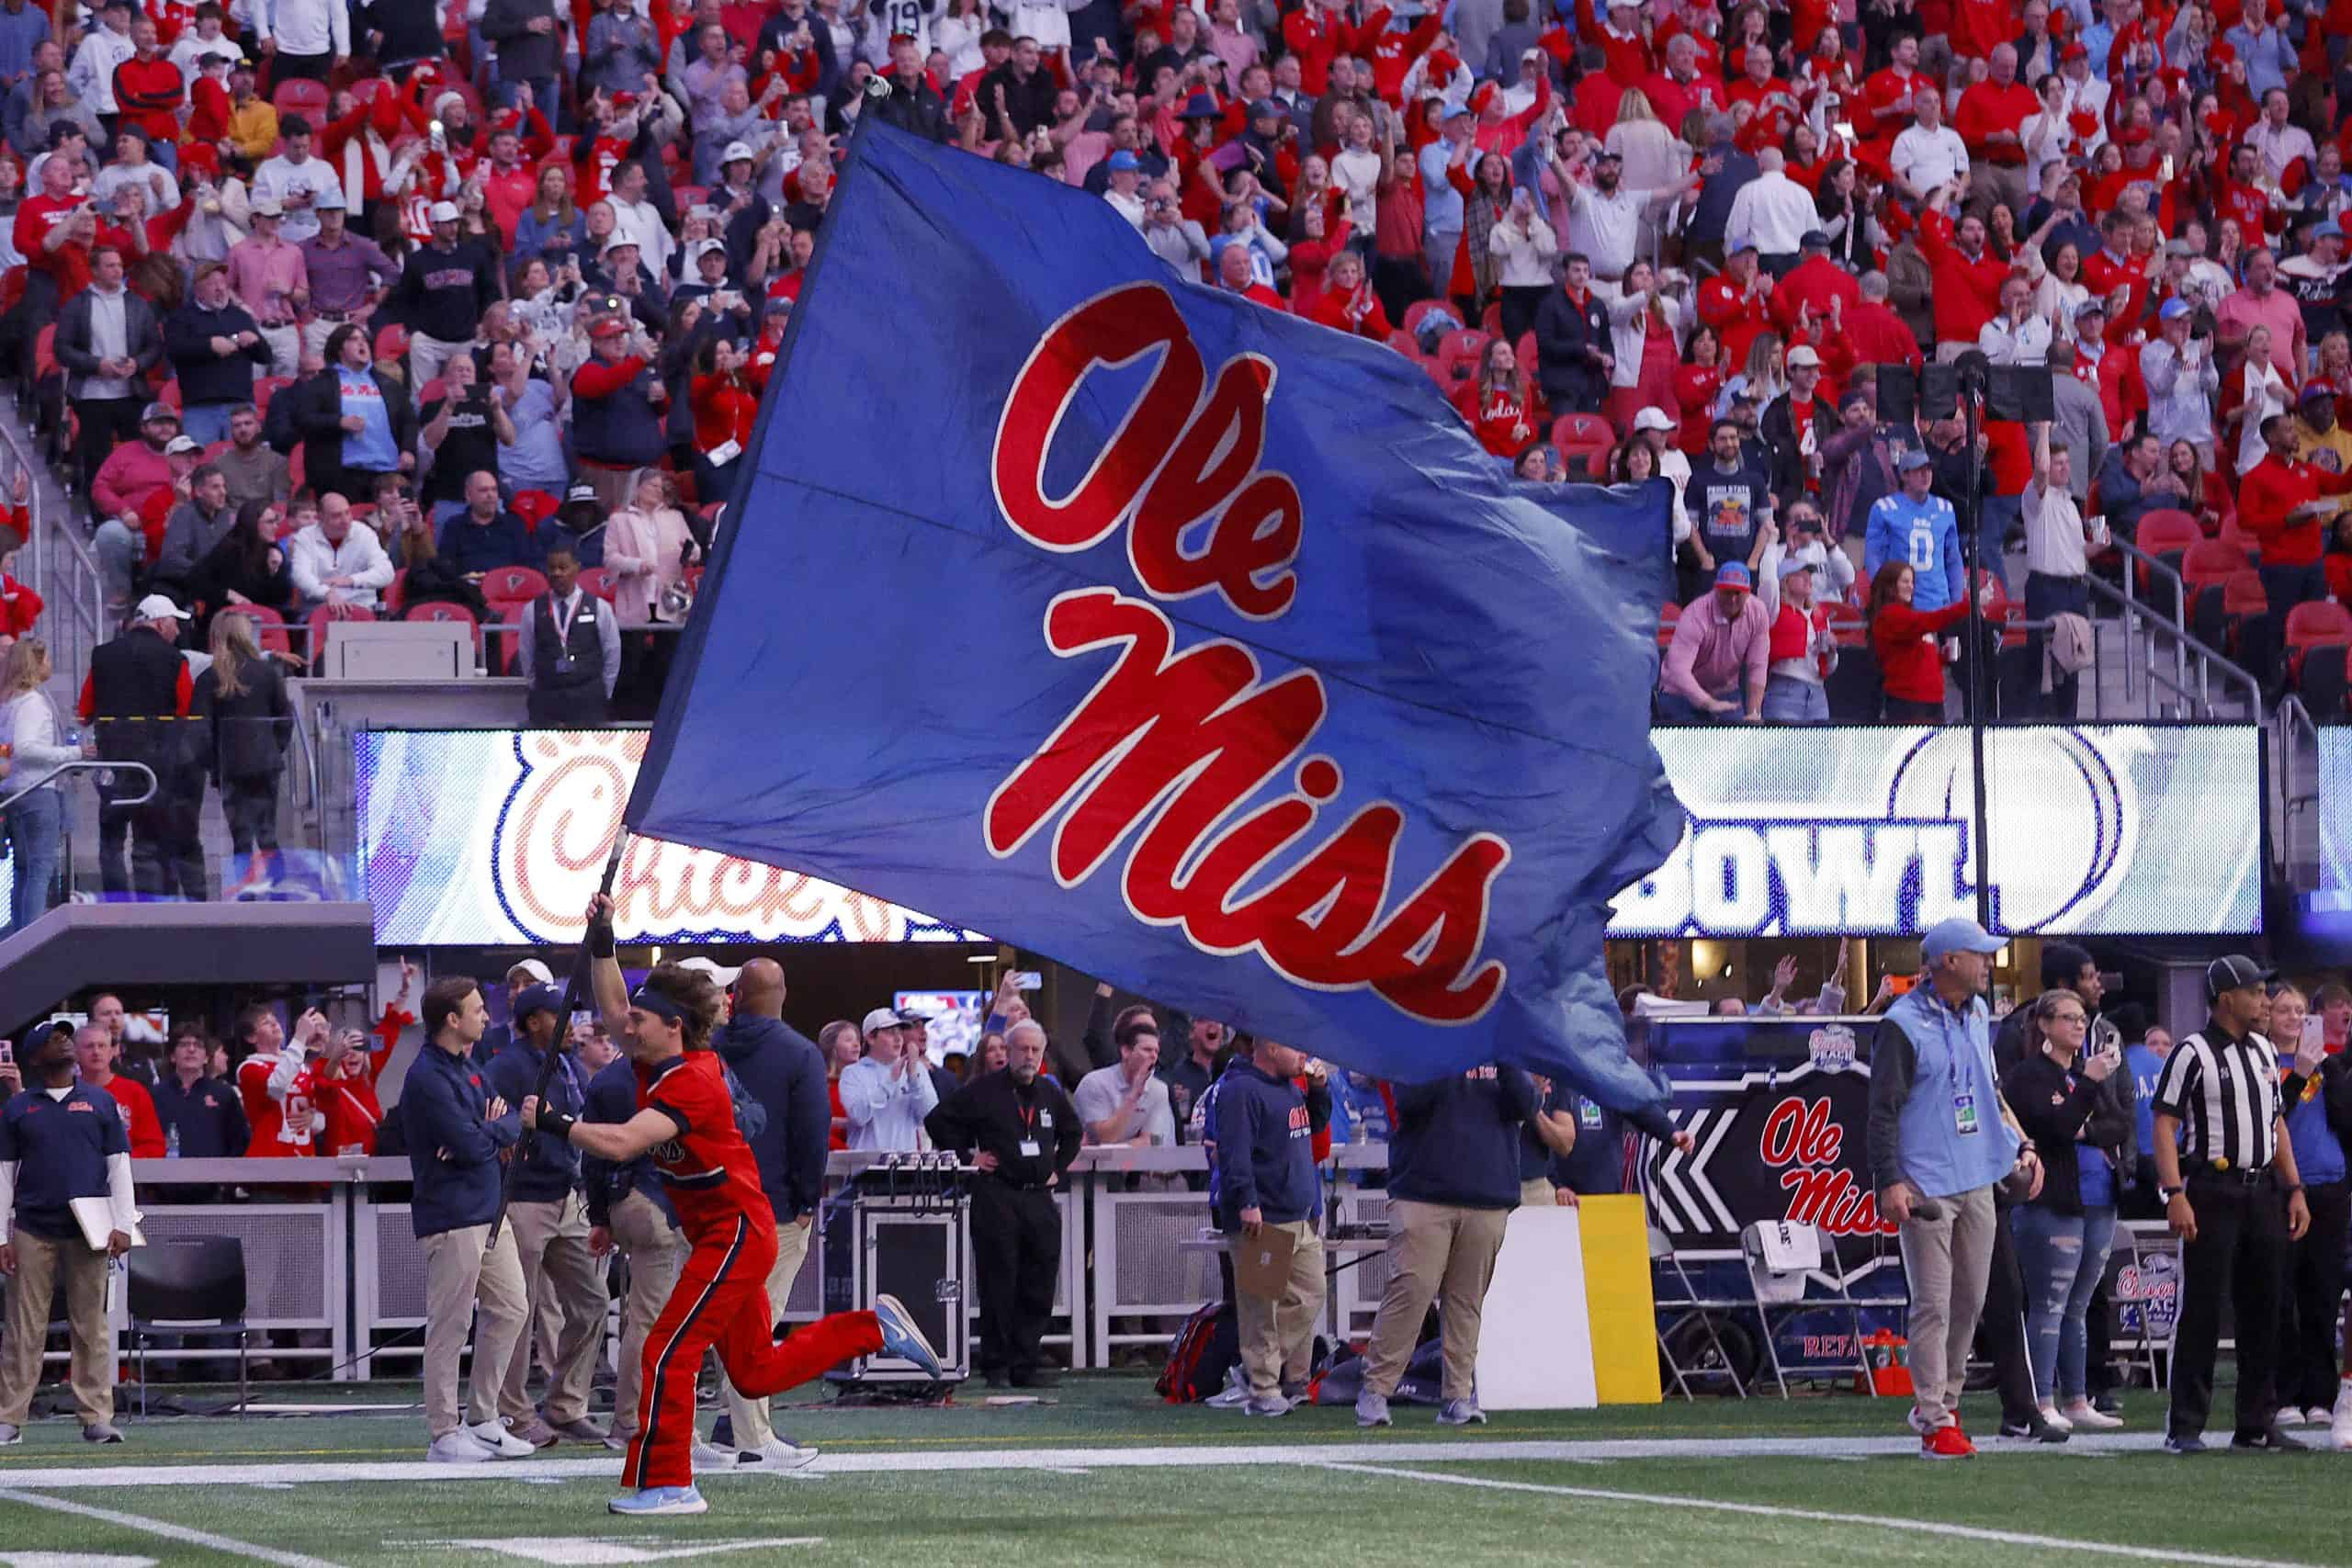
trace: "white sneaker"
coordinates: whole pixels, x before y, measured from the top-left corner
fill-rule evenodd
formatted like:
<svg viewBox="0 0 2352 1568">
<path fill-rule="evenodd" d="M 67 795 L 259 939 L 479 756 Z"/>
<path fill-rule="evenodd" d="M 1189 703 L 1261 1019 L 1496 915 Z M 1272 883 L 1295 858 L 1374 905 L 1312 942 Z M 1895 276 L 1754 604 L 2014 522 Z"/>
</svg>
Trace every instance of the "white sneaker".
<svg viewBox="0 0 2352 1568">
<path fill-rule="evenodd" d="M 2333 1413 L 2330 1436 L 2332 1446 L 2338 1450 L 2352 1450 L 2352 1379 L 2340 1383 L 2338 1395 Z"/>
<path fill-rule="evenodd" d="M 2059 1431 L 2072 1432 L 2074 1423 L 2061 1414 L 2053 1404 L 2045 1401 L 2037 1407 L 2043 1421 Z"/>
<path fill-rule="evenodd" d="M 737 1468 L 779 1472 L 798 1470 L 811 1464 L 820 1455 L 818 1448 L 798 1446 L 778 1438 L 773 1438 L 754 1450 L 736 1450 Z"/>
<path fill-rule="evenodd" d="M 737 1450 L 718 1447 L 698 1438 L 692 1447 L 691 1461 L 695 1473 L 717 1472 L 729 1473 L 739 1468 L 741 1462 Z"/>
<path fill-rule="evenodd" d="M 2087 1429 L 2115 1429 L 2125 1426 L 2123 1419 L 2096 1410 L 2086 1399 L 2075 1399 L 2063 1406 L 2061 1412 L 2064 1421 L 2074 1427 Z"/>
<path fill-rule="evenodd" d="M 501 1456 L 492 1447 L 473 1435 L 469 1429 L 461 1427 L 432 1440 L 426 1456 L 427 1461 L 435 1463 L 480 1463 L 492 1461 Z"/>
<path fill-rule="evenodd" d="M 2273 1418 L 2273 1424 L 2281 1427 L 2294 1427 L 2311 1424 L 2313 1413 L 2294 1405 L 2281 1405 Z"/>
<path fill-rule="evenodd" d="M 1933 1429 L 1928 1423 L 1919 1407 L 1915 1404 L 1908 1411 L 1906 1416 L 1906 1424 L 1914 1433 L 1923 1438 L 1929 1436 Z"/>
<path fill-rule="evenodd" d="M 491 1457 L 504 1459 L 532 1458 L 537 1451 L 534 1446 L 507 1428 L 497 1419 L 482 1422 L 462 1428 L 492 1452 Z"/>
</svg>

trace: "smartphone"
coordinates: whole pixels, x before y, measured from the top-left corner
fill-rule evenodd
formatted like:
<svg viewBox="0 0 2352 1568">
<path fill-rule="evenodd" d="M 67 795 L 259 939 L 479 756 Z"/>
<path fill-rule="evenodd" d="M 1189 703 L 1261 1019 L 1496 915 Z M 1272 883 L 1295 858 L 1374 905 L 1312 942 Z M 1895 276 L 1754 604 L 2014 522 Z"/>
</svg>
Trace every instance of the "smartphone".
<svg viewBox="0 0 2352 1568">
<path fill-rule="evenodd" d="M 2307 1016 L 2302 1022 L 2299 1043 L 2302 1048 L 2309 1049 L 2323 1046 L 2324 1039 L 2324 1021 L 2319 1016 Z"/>
<path fill-rule="evenodd" d="M 0 1039 L 0 1063 L 13 1063 L 13 1045 L 11 1042 L 4 1039 Z"/>
<path fill-rule="evenodd" d="M 1013 973 L 1012 978 L 1016 989 L 1026 992 L 1042 989 L 1042 973 L 1034 971 L 1018 971 Z"/>
</svg>

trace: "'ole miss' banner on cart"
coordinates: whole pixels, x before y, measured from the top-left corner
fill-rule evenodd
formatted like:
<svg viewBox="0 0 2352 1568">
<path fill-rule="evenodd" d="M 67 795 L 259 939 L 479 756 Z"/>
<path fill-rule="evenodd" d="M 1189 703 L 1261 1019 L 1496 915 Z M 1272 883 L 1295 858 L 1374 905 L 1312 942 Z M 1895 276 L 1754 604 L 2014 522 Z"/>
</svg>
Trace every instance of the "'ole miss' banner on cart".
<svg viewBox="0 0 2352 1568">
<path fill-rule="evenodd" d="M 811 873 L 1046 953 L 1138 991 L 1384 1076 L 1425 1080 L 1499 1058 L 1561 1074 L 1623 1110 L 1656 1108 L 1662 1088 L 1627 1060 L 1599 959 L 1607 899 L 1666 857 L 1682 823 L 1646 731 L 1668 539 L 1666 493 L 1527 486 L 1486 455 L 1417 366 L 1395 353 L 1175 277 L 1102 200 L 874 125 L 859 131 L 768 398 L 746 488 L 726 523 L 627 814 L 634 830 Z"/>
</svg>

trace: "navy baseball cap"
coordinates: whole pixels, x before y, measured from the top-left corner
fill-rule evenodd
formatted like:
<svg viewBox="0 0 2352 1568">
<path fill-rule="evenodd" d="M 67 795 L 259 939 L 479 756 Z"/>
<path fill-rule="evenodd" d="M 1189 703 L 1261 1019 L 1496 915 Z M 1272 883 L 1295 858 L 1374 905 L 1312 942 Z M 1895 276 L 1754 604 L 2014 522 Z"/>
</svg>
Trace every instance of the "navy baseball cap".
<svg viewBox="0 0 2352 1568">
<path fill-rule="evenodd" d="M 544 1010 L 556 1015 L 560 1023 L 564 1012 L 564 991 L 551 984 L 536 984 L 526 988 L 516 999 L 513 1013 L 513 1023 L 519 1028 L 534 1011 Z"/>
<path fill-rule="evenodd" d="M 1731 589 L 1744 592 L 1751 591 L 1753 586 L 1751 575 L 1747 565 L 1738 561 L 1728 561 L 1720 566 L 1714 577 L 1713 586 L 1718 589 Z"/>
</svg>

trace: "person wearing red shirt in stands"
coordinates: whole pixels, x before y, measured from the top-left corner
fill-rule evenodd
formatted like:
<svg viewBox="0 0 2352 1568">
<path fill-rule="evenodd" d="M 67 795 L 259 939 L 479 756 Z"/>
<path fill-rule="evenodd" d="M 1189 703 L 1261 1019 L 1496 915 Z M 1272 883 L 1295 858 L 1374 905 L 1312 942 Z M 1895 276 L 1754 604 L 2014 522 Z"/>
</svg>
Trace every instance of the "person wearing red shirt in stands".
<svg viewBox="0 0 2352 1568">
<path fill-rule="evenodd" d="M 936 1379 L 943 1372 L 936 1354 L 897 1298 L 879 1294 L 873 1311 L 831 1314 L 777 1342 L 766 1282 L 776 1254 L 775 1215 L 737 1121 L 724 1067 L 708 1042 L 725 1002 L 705 975 L 675 964 L 657 965 L 632 994 L 616 960 L 609 897 L 599 895 L 590 909 L 586 941 L 596 1002 L 613 1035 L 623 1043 L 638 1083 L 638 1113 L 620 1125 L 583 1122 L 526 1097 L 520 1109 L 524 1128 L 571 1144 L 584 1155 L 618 1164 L 650 1155 L 691 1248 L 674 1289 L 645 1340 L 638 1428 L 628 1448 L 621 1481 L 627 1490 L 608 1506 L 625 1517 L 702 1513 L 707 1506 L 692 1483 L 696 1368 L 714 1348 L 732 1385 L 747 1398 L 766 1398 L 808 1380 L 852 1357 L 882 1353 L 907 1359 Z"/>
<path fill-rule="evenodd" d="M 1987 78 L 1968 87 L 1962 95 L 1951 122 L 1970 152 L 1973 192 L 1993 197 L 2021 219 L 2030 199 L 2021 129 L 2026 119 L 2040 111 L 2040 101 L 2030 87 L 2017 79 L 2018 57 L 2014 45 L 2004 40 L 1989 51 Z"/>
<path fill-rule="evenodd" d="M 2335 510 L 2321 500 L 2352 491 L 2352 472 L 2334 474 L 2312 463 L 2295 461 L 2296 421 L 2288 414 L 2275 414 L 2263 421 L 2259 431 L 2267 454 L 2240 478 L 2237 510 L 2241 527 L 2255 537 L 2261 549 L 2259 573 L 2268 603 L 2269 648 L 2283 649 L 2286 617 L 2294 605 L 2325 598 L 2327 591 L 2322 564 L 2325 517 Z"/>
<path fill-rule="evenodd" d="M 1638 87 L 1653 73 L 1657 63 L 1652 43 L 1642 21 L 1643 6 L 1634 0 L 1609 0 L 1607 23 L 1596 25 L 1592 0 L 1577 0 L 1579 34 L 1593 40 L 1602 52 L 1605 76 L 1621 87 Z"/>
<path fill-rule="evenodd" d="M 1858 160 L 1883 180 L 1889 175 L 1894 139 L 1913 122 L 1915 93 L 1934 90 L 1934 85 L 1917 71 L 1918 38 L 1906 33 L 1897 37 L 1892 47 L 1892 64 L 1868 77 L 1863 84 L 1861 109 L 1853 121 L 1862 139 L 1857 152 Z"/>
<path fill-rule="evenodd" d="M 1392 329 L 1382 305 L 1366 278 L 1361 255 L 1349 250 L 1334 257 L 1325 273 L 1325 288 L 1308 318 L 1335 330 L 1385 344 Z"/>
<path fill-rule="evenodd" d="M 1769 300 L 1773 321 L 1785 339 L 1795 333 L 1800 317 L 1809 306 L 1811 319 L 1828 321 L 1834 314 L 1849 319 L 1861 303 L 1862 294 L 1853 276 L 1829 258 L 1829 239 L 1826 233 L 1814 229 L 1801 237 L 1802 259 L 1775 285 Z"/>
<path fill-rule="evenodd" d="M 1722 343 L 1724 363 L 1742 367 L 1756 337 L 1772 327 L 1771 300 L 1774 286 L 1761 271 L 1758 253 L 1751 243 L 1728 255 L 1724 272 L 1700 285 L 1697 308 L 1700 321 L 1715 331 Z"/>
<path fill-rule="evenodd" d="M 1713 421 L 1713 411 L 1725 378 L 1725 363 L 1721 338 L 1714 328 L 1702 322 L 1693 329 L 1684 346 L 1682 362 L 1676 369 L 1673 381 L 1675 401 L 1681 413 L 1676 445 L 1685 455 L 1695 455 L 1706 447 Z"/>
<path fill-rule="evenodd" d="M 1287 309 L 1281 297 L 1266 285 L 1254 281 L 1250 249 L 1246 243 L 1237 242 L 1227 244 L 1217 254 L 1218 287 L 1225 291 L 1239 295 L 1268 309 L 1284 312 Z"/>
<path fill-rule="evenodd" d="M 341 1032 L 311 1077 L 316 1105 L 325 1119 L 316 1151 L 322 1155 L 373 1154 L 384 1113 L 375 1084 L 383 1062 L 389 1060 L 390 1047 L 370 1050 L 368 1032 L 355 1029 Z"/>
<path fill-rule="evenodd" d="M 295 1040 L 288 1042 L 273 1009 L 256 1005 L 239 1020 L 238 1033 L 250 1052 L 237 1066 L 234 1080 L 253 1135 L 244 1157 L 308 1157 L 315 1152 L 317 1134 L 325 1130 L 327 1116 L 316 1107 L 309 1052 L 325 1043 L 328 1027 L 325 1018 L 314 1009 L 305 1012 L 298 1022 Z"/>
<path fill-rule="evenodd" d="M 1728 85 L 1728 96 L 1734 118 L 1741 121 L 1736 143 L 1750 153 L 1767 146 L 1783 146 L 1801 112 L 1792 86 L 1775 76 L 1772 51 L 1760 44 L 1747 49 L 1742 77 Z M 1750 111 L 1744 118 L 1738 113 L 1742 105 Z"/>
<path fill-rule="evenodd" d="M 1700 71 L 1698 40 L 1683 32 L 1667 40 L 1664 46 L 1665 69 L 1650 75 L 1640 85 L 1662 121 L 1677 135 L 1690 112 L 1700 109 L 1711 114 L 1727 111 L 1728 106 L 1722 80 Z"/>
<path fill-rule="evenodd" d="M 707 340 L 697 352 L 688 394 L 695 429 L 694 473 L 696 497 L 703 505 L 731 500 L 741 472 L 740 460 L 750 446 L 760 399 L 748 370 L 752 355 L 729 339 Z"/>
<path fill-rule="evenodd" d="M 1930 194 L 1919 221 L 1919 244 L 1934 274 L 1933 311 L 1939 359 L 1947 362 L 1977 344 L 1979 333 L 1999 310 L 2001 288 L 2013 269 L 1986 250 L 1986 226 L 1975 215 L 1963 215 L 1955 226 L 1945 209 L 1957 195 L 1957 186 L 1946 186 Z"/>
<path fill-rule="evenodd" d="M 177 112 L 187 101 L 187 84 L 179 67 L 160 52 L 156 23 L 143 16 L 134 19 L 130 29 L 135 54 L 114 69 L 113 92 L 119 109 L 119 126 L 137 125 L 147 132 L 151 144 L 164 150 L 177 141 L 181 132 Z"/>
<path fill-rule="evenodd" d="M 2211 196 L 2216 223 L 2234 217 L 2249 245 L 2262 243 L 2256 237 L 2279 227 L 2278 209 L 2272 195 L 2256 184 L 2259 175 L 2259 155 L 2250 144 L 2239 143 L 2231 149 L 2227 174 L 2212 182 Z"/>
<path fill-rule="evenodd" d="M 41 164 L 40 193 L 24 201 L 17 210 L 12 231 L 13 244 L 29 267 L 23 307 L 28 321 L 53 321 L 60 305 L 89 287 L 91 276 L 90 252 L 97 238 L 98 222 L 96 204 L 74 190 L 77 170 L 69 160 L 52 156 Z"/>
<path fill-rule="evenodd" d="M 1287 51 L 1299 56 L 1302 89 L 1308 96 L 1319 98 L 1328 91 L 1330 62 L 1343 51 L 1352 56 L 1371 53 L 1391 14 L 1385 7 L 1374 11 L 1361 27 L 1351 26 L 1338 6 L 1324 0 L 1308 0 L 1283 18 L 1281 30 Z"/>
<path fill-rule="evenodd" d="M 1893 364 L 1918 369 L 1924 362 L 1916 336 L 1888 302 L 1890 286 L 1884 273 L 1873 271 L 1863 276 L 1858 288 L 1858 302 L 1845 307 L 1839 325 L 1857 364 Z"/>
<path fill-rule="evenodd" d="M 1917 572 L 1905 560 L 1888 560 L 1873 578 L 1865 607 L 1871 646 L 1880 669 L 1885 722 L 1941 725 L 1944 717 L 1944 668 L 1938 636 L 1968 615 L 1969 604 L 1964 597 L 1932 612 L 1920 612 L 1911 606 Z M 1898 464 L 1905 469 L 1932 463 L 1920 448 L 1908 448 Z M 1980 597 L 1989 601 L 1993 589 L 1988 580 L 1980 590 Z"/>
<path fill-rule="evenodd" d="M 1513 344 L 1499 337 L 1490 340 L 1482 353 L 1477 373 L 1454 397 L 1455 405 L 1487 450 L 1497 457 L 1512 457 L 1535 437 L 1541 414 L 1526 378 L 1518 367 Z"/>
<path fill-rule="evenodd" d="M 108 1093 L 118 1104 L 133 1158 L 163 1158 L 167 1155 L 167 1139 L 145 1086 L 113 1070 L 118 1047 L 108 1029 L 104 1024 L 87 1023 L 74 1032 L 74 1050 L 80 1077 L 85 1086 Z"/>
</svg>

